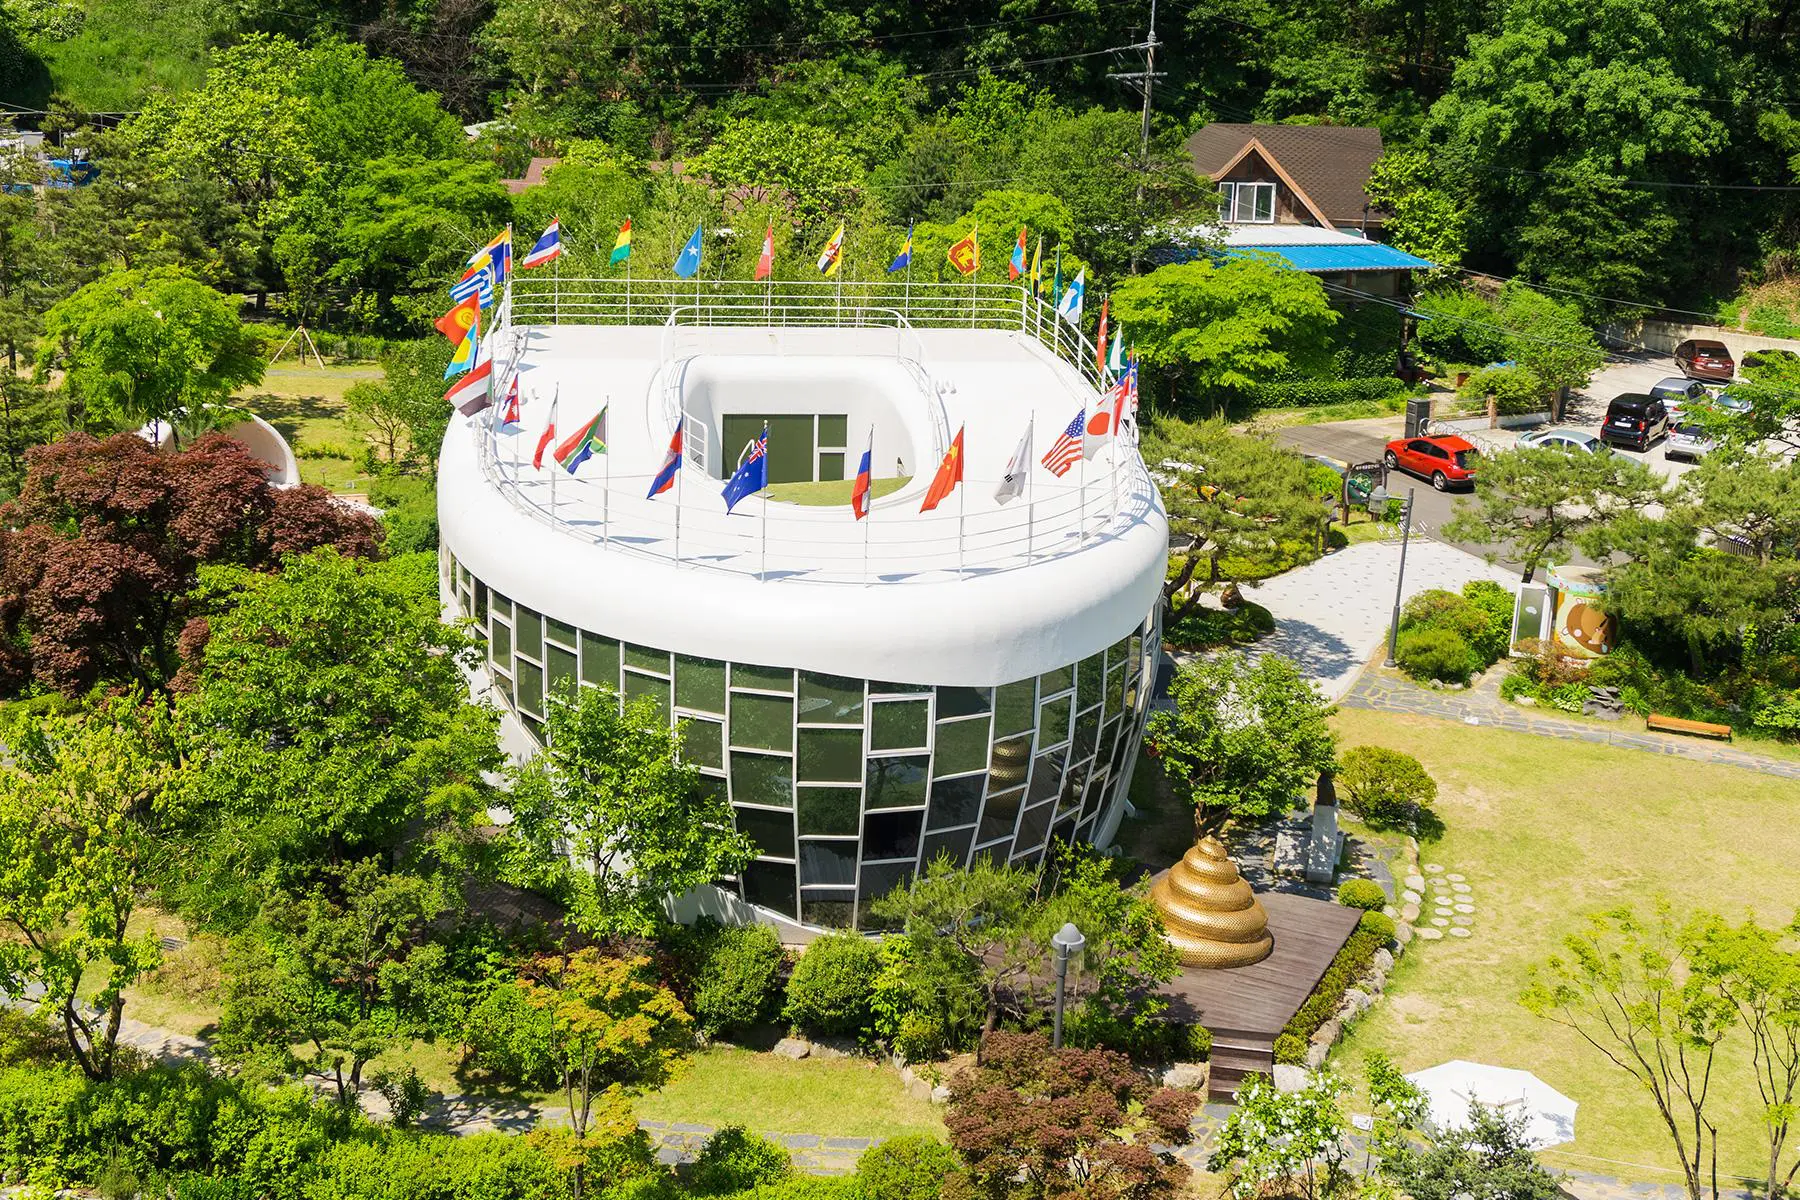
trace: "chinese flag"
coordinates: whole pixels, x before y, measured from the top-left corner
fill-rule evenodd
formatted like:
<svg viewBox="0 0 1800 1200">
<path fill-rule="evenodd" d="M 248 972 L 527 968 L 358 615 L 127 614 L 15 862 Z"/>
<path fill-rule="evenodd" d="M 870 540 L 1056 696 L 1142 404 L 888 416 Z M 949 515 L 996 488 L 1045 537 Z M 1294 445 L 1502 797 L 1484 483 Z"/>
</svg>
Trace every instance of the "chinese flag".
<svg viewBox="0 0 1800 1200">
<path fill-rule="evenodd" d="M 436 328 L 454 345 L 460 345 L 464 340 L 468 331 L 477 321 L 480 310 L 479 297 L 475 294 L 471 294 L 435 321 Z"/>
<path fill-rule="evenodd" d="M 979 269 L 979 250 L 977 236 L 977 227 L 972 226 L 969 234 L 949 247 L 947 254 L 948 261 L 961 275 L 972 275 Z"/>
<path fill-rule="evenodd" d="M 925 496 L 920 511 L 925 512 L 934 509 L 940 502 L 951 494 L 963 479 L 964 428 L 960 427 Z"/>
</svg>

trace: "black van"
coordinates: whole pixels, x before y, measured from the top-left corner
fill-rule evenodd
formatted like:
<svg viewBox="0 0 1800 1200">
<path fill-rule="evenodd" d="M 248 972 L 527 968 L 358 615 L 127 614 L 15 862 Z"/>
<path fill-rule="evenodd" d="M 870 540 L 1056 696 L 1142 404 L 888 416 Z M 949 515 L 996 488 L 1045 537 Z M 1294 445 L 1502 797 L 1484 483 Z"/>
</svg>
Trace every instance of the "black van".
<svg viewBox="0 0 1800 1200">
<path fill-rule="evenodd" d="M 1645 452 L 1655 441 L 1666 436 L 1668 428 L 1668 413 L 1664 400 L 1642 393 L 1625 393 L 1614 398 L 1610 403 L 1600 430 L 1600 438 L 1607 443 Z"/>
</svg>

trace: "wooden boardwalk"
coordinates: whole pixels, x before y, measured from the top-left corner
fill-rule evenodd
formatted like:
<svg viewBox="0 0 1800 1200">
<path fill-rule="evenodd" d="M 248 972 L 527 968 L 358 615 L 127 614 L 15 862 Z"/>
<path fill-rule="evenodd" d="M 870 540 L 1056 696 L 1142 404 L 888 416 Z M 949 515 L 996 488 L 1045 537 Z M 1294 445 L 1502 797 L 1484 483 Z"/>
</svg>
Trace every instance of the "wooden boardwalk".
<svg viewBox="0 0 1800 1200">
<path fill-rule="evenodd" d="M 1171 1000 L 1170 1018 L 1185 1023 L 1197 1023 L 1212 1029 L 1264 1035 L 1272 1041 L 1307 998 L 1359 922 L 1361 911 L 1337 904 L 1281 892 L 1262 892 L 1258 897 L 1266 910 L 1274 943 L 1270 956 L 1247 967 L 1216 969 L 1187 968 L 1161 991 Z"/>
</svg>

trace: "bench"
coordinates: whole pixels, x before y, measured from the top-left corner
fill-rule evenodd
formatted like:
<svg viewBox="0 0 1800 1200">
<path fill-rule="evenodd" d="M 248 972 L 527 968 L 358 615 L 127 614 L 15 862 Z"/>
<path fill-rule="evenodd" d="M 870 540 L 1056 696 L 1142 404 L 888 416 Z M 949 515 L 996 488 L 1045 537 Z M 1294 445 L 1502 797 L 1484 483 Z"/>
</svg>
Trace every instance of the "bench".
<svg viewBox="0 0 1800 1200">
<path fill-rule="evenodd" d="M 1727 725 L 1704 722 L 1672 717 L 1658 714 L 1651 714 L 1646 721 L 1647 729 L 1716 738 L 1728 741 L 1732 740 L 1732 728 Z"/>
</svg>

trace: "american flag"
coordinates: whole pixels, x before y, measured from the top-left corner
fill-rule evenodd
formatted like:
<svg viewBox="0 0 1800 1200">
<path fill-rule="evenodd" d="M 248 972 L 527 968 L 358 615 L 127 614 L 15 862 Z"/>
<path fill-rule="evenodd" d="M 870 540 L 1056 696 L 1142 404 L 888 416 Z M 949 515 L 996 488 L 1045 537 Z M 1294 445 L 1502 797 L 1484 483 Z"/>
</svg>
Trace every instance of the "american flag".
<svg viewBox="0 0 1800 1200">
<path fill-rule="evenodd" d="M 1085 408 L 1080 410 L 1051 446 L 1041 460 L 1042 464 L 1056 476 L 1061 477 L 1083 456 L 1082 440 L 1086 416 Z"/>
</svg>

